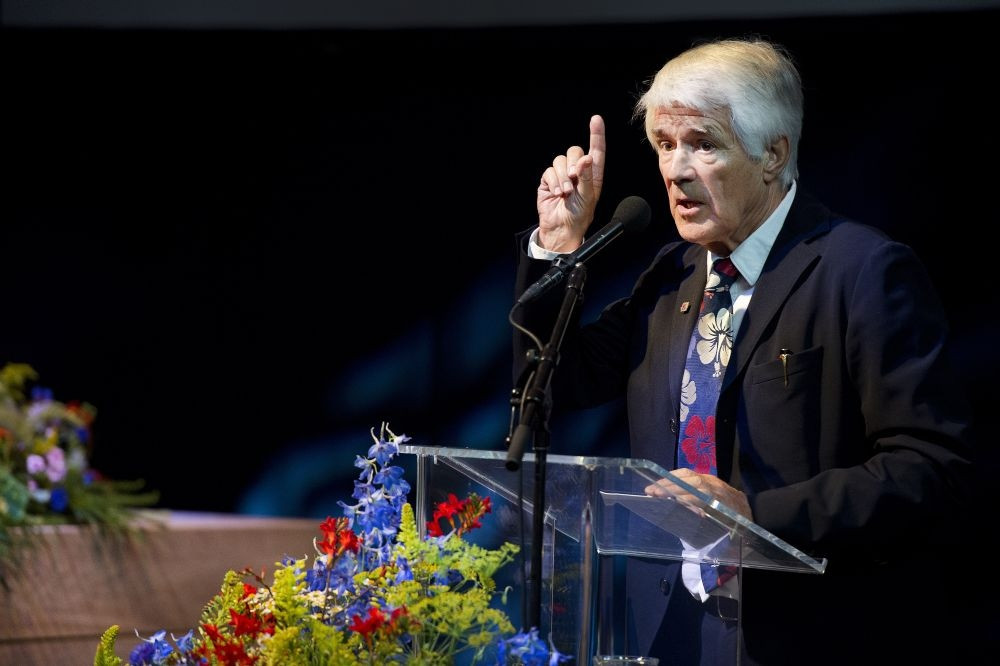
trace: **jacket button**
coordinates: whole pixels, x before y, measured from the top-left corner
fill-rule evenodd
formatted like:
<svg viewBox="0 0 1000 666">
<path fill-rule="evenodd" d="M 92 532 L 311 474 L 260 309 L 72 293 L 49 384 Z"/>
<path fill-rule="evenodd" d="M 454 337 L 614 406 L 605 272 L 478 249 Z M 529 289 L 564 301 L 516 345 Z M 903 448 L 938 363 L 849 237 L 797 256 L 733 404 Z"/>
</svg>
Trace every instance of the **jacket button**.
<svg viewBox="0 0 1000 666">
<path fill-rule="evenodd" d="M 671 432 L 676 434 L 678 430 L 677 429 L 677 423 L 676 419 L 671 418 L 669 422 L 669 425 Z"/>
<path fill-rule="evenodd" d="M 671 587 L 670 581 L 666 578 L 661 578 L 659 582 L 660 591 L 664 596 L 669 595 Z"/>
</svg>

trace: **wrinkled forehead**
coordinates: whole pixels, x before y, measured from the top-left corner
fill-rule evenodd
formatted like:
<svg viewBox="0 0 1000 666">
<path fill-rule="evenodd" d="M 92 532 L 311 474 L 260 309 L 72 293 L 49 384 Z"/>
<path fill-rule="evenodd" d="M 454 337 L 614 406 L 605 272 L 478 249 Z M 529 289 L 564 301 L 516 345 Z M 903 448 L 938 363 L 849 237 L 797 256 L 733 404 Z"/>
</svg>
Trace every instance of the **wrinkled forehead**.
<svg viewBox="0 0 1000 666">
<path fill-rule="evenodd" d="M 704 110 L 678 104 L 656 106 L 650 115 L 650 130 L 657 132 L 683 129 L 716 136 L 733 136 L 732 128 L 728 109 L 714 109 Z"/>
</svg>

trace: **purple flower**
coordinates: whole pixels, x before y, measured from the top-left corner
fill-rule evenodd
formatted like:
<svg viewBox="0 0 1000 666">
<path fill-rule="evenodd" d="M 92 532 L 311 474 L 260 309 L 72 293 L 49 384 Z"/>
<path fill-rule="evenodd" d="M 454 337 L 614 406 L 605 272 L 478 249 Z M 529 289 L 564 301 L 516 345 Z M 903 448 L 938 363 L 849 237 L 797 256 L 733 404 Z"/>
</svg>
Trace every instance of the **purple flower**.
<svg viewBox="0 0 1000 666">
<path fill-rule="evenodd" d="M 45 459 L 41 456 L 36 454 L 28 454 L 26 461 L 26 468 L 28 473 L 33 475 L 38 474 L 44 471 L 46 467 Z"/>
<path fill-rule="evenodd" d="M 49 450 L 46 454 L 47 469 L 46 473 L 50 481 L 55 482 L 61 481 L 66 476 L 66 464 L 65 455 L 63 449 L 57 446 Z"/>
</svg>

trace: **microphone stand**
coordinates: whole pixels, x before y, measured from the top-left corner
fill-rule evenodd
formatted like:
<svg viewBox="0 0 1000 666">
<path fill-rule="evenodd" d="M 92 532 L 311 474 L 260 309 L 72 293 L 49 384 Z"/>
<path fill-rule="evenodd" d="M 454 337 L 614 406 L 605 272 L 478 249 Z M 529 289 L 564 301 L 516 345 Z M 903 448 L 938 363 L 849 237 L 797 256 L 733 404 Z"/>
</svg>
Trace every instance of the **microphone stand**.
<svg viewBox="0 0 1000 666">
<path fill-rule="evenodd" d="M 519 469 L 526 441 L 532 437 L 535 457 L 534 476 L 534 494 L 531 563 L 529 569 L 530 577 L 528 581 L 528 621 L 525 628 L 541 628 L 541 608 L 542 558 L 544 531 L 546 461 L 549 444 L 548 415 L 546 411 L 546 393 L 558 359 L 559 351 L 573 311 L 582 296 L 582 289 L 586 276 L 586 269 L 583 263 L 577 263 L 570 273 L 563 301 L 549 341 L 538 360 L 538 366 L 533 382 L 526 388 L 521 419 L 510 440 L 506 465 L 508 470 L 515 471 Z"/>
</svg>

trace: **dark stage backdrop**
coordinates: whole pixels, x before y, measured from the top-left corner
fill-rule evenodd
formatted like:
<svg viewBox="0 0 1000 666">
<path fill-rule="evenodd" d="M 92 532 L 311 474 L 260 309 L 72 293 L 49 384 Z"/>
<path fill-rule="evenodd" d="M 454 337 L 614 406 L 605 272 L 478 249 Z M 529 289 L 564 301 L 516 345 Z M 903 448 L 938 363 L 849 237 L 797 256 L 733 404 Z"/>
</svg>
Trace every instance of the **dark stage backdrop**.
<svg viewBox="0 0 1000 666">
<path fill-rule="evenodd" d="M 533 223 L 536 180 L 556 153 L 587 139 L 587 118 L 601 112 L 608 122 L 608 175 L 598 225 L 626 195 L 643 195 L 654 208 L 654 224 L 638 239 L 621 239 L 591 262 L 586 291 L 588 313 L 621 294 L 658 246 L 675 237 L 653 154 L 630 113 L 642 84 L 667 59 L 700 38 L 758 33 L 788 45 L 802 67 L 807 98 L 800 181 L 834 208 L 880 227 L 913 246 L 926 261 L 952 319 L 960 365 L 985 417 L 992 404 L 988 372 L 998 369 L 995 276 L 969 262 L 992 252 L 997 202 L 996 133 L 987 98 L 995 84 L 995 11 L 879 16 L 505 28 L 358 30 L 97 30 L 5 28 L 3 34 L 2 320 L 0 360 L 31 363 L 60 400 L 88 400 L 98 408 L 93 461 L 109 477 L 146 479 L 166 508 L 312 516 L 339 515 L 336 500 L 350 498 L 354 454 L 365 452 L 381 422 L 423 444 L 503 448 L 509 416 L 513 234 Z M 571 418 L 553 417 L 553 453 L 620 453 L 624 435 L 618 404 Z"/>
</svg>

